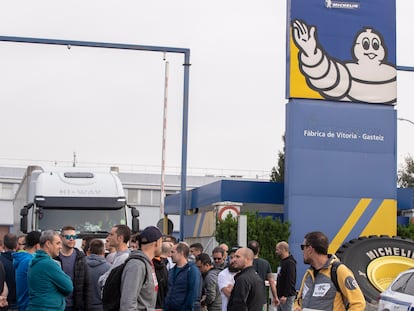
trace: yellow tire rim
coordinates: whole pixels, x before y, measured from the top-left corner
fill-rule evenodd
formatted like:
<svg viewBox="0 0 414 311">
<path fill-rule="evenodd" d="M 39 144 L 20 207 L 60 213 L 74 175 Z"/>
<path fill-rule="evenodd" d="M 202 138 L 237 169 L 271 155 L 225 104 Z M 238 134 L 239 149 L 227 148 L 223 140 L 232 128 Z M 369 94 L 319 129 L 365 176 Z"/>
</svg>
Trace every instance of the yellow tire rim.
<svg viewBox="0 0 414 311">
<path fill-rule="evenodd" d="M 393 256 L 383 256 L 376 259 L 370 262 L 367 268 L 367 278 L 376 289 L 380 292 L 384 291 L 398 275 L 402 272 L 406 270 L 414 267 L 414 259 L 405 257 Z"/>
</svg>

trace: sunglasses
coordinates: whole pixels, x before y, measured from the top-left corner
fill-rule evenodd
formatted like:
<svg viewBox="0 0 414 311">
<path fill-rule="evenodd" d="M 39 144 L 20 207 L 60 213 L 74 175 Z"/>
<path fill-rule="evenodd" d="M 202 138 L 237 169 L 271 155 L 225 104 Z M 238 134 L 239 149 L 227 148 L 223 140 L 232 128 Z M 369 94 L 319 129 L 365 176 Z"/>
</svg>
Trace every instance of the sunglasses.
<svg viewBox="0 0 414 311">
<path fill-rule="evenodd" d="M 311 245 L 305 244 L 301 244 L 300 247 L 302 251 L 306 248 L 304 247 L 308 247 Z"/>
<path fill-rule="evenodd" d="M 219 261 L 223 259 L 224 258 L 213 258 L 214 261 Z"/>
<path fill-rule="evenodd" d="M 64 235 L 65 239 L 70 240 L 71 239 L 75 239 L 73 240 L 77 239 L 77 235 Z"/>
</svg>

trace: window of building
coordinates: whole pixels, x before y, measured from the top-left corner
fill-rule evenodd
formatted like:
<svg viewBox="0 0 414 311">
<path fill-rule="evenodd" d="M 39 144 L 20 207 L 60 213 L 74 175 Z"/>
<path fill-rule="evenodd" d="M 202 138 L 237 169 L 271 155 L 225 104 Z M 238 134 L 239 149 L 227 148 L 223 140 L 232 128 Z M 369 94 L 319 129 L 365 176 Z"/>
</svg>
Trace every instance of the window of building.
<svg viewBox="0 0 414 311">
<path fill-rule="evenodd" d="M 127 202 L 130 204 L 139 204 L 138 197 L 138 189 L 127 189 Z"/>
<path fill-rule="evenodd" d="M 147 190 L 141 189 L 140 192 L 140 205 L 152 205 L 152 190 Z"/>
<path fill-rule="evenodd" d="M 152 204 L 155 205 L 160 205 L 161 199 L 161 191 L 153 190 L 152 193 Z"/>
<path fill-rule="evenodd" d="M 126 191 L 127 199 L 128 203 L 134 205 L 155 206 L 159 206 L 160 204 L 160 190 L 142 189 L 125 189 Z"/>
<path fill-rule="evenodd" d="M 0 183 L 0 197 L 1 199 L 12 200 L 14 197 L 14 184 L 10 183 Z"/>
</svg>

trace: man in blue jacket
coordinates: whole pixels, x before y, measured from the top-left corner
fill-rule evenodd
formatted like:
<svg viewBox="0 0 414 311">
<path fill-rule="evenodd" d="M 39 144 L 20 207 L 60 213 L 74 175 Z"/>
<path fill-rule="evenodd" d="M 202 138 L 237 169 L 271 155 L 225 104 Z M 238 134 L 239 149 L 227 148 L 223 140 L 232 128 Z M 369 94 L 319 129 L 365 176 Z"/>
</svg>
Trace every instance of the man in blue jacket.
<svg viewBox="0 0 414 311">
<path fill-rule="evenodd" d="M 172 259 L 176 264 L 173 268 L 169 270 L 168 281 L 168 291 L 165 300 L 164 311 L 199 311 L 201 308 L 200 303 L 202 288 L 201 274 L 198 268 L 194 262 L 188 262 L 189 248 L 186 243 L 181 242 L 173 246 L 171 253 Z"/>
<path fill-rule="evenodd" d="M 57 262 L 53 258 L 57 256 L 62 248 L 62 242 L 59 233 L 52 230 L 45 230 L 40 237 L 40 249 L 36 251 L 34 256 L 29 266 L 28 275 L 29 297 L 30 301 L 28 311 L 64 311 L 66 304 L 65 297 L 72 293 L 73 289 L 73 284 L 71 278 L 65 273 Z"/>
<path fill-rule="evenodd" d="M 18 307 L 18 311 L 26 311 L 29 303 L 29 291 L 28 287 L 27 280 L 29 265 L 31 261 L 36 250 L 40 249 L 39 242 L 40 236 L 40 232 L 36 231 L 32 231 L 27 234 L 25 244 L 24 251 L 21 251 L 13 253 L 13 264 L 15 269 L 16 285 L 16 295 Z"/>
</svg>

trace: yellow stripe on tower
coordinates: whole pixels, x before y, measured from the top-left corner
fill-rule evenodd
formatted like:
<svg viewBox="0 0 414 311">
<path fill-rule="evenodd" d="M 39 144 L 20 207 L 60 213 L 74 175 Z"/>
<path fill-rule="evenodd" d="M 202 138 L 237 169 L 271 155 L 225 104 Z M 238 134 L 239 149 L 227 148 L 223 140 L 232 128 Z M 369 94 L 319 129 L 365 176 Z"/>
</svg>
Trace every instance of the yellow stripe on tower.
<svg viewBox="0 0 414 311">
<path fill-rule="evenodd" d="M 201 221 L 202 213 L 198 213 L 196 217 L 197 217 L 196 220 L 193 233 L 193 237 L 197 237 L 200 235 L 198 234 Z"/>
<path fill-rule="evenodd" d="M 380 235 L 397 236 L 397 201 L 394 199 L 384 199 L 371 219 L 361 234 L 361 236 Z"/>
<path fill-rule="evenodd" d="M 209 212 L 205 212 L 205 214 L 203 222 L 200 233 L 200 237 L 205 237 L 214 236 L 215 231 L 216 217 L 214 211 L 207 211 Z"/>
<path fill-rule="evenodd" d="M 328 249 L 328 253 L 334 254 L 343 243 L 346 238 L 355 225 L 363 214 L 373 199 L 368 198 L 362 198 L 358 203 L 350 215 L 331 242 Z"/>
</svg>

